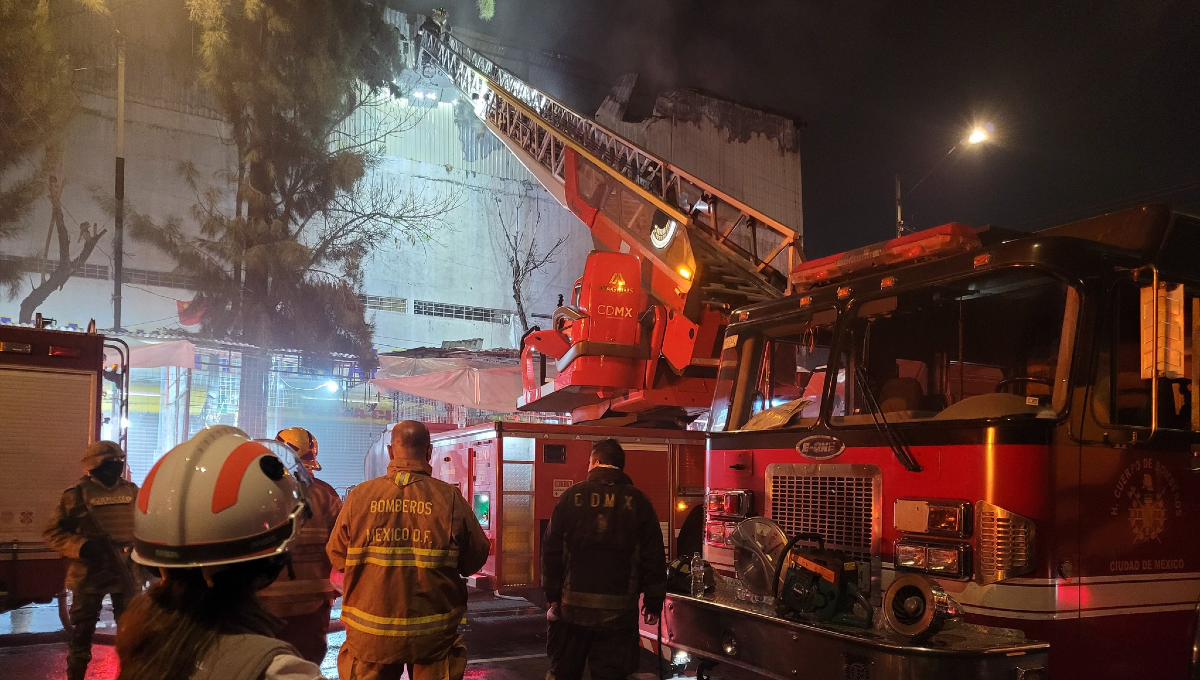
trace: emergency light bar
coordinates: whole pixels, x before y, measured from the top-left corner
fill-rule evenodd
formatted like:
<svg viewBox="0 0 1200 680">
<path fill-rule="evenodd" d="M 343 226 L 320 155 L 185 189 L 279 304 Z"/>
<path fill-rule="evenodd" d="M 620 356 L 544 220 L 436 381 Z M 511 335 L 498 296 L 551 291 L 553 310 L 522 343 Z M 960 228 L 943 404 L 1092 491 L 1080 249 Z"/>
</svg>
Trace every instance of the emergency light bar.
<svg viewBox="0 0 1200 680">
<path fill-rule="evenodd" d="M 791 279 L 795 290 L 804 290 L 874 268 L 910 261 L 951 255 L 981 247 L 981 243 L 973 228 L 959 223 L 950 223 L 861 248 L 802 263 L 792 270 Z"/>
</svg>

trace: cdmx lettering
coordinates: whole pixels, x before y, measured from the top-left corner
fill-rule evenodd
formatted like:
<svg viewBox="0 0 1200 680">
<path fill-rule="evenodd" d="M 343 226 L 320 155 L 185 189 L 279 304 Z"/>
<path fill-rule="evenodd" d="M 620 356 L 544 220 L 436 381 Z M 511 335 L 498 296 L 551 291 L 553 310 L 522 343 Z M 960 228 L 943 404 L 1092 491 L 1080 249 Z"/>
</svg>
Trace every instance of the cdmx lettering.
<svg viewBox="0 0 1200 680">
<path fill-rule="evenodd" d="M 620 307 L 612 305 L 602 305 L 597 306 L 596 311 L 598 315 L 623 318 L 634 318 L 634 307 Z"/>
<path fill-rule="evenodd" d="M 610 508 L 616 507 L 616 494 L 601 494 L 593 492 L 588 494 L 587 503 L 590 507 L 597 508 L 599 507 Z M 577 492 L 574 496 L 574 505 L 582 508 L 585 504 L 585 495 Z M 629 510 L 633 510 L 633 496 L 623 496 L 623 508 Z"/>
</svg>

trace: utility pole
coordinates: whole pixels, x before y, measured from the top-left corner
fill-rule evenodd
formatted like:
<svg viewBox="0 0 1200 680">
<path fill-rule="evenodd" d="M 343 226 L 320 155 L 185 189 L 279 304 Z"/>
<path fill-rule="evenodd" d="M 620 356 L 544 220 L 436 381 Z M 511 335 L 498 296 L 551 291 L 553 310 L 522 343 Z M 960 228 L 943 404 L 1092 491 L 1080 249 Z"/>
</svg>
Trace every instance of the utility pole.
<svg viewBox="0 0 1200 680">
<path fill-rule="evenodd" d="M 113 267 L 113 280 L 114 284 L 113 301 L 114 318 L 113 329 L 114 333 L 120 333 L 121 327 L 123 269 L 124 213 L 124 176 L 125 166 L 124 131 L 125 53 L 124 36 L 118 29 L 117 44 L 118 59 L 117 64 L 116 130 L 115 181 L 114 193 L 115 203 Z"/>
<path fill-rule="evenodd" d="M 895 177 L 895 194 L 896 216 L 896 237 L 904 236 L 905 229 L 902 217 L 902 203 L 900 179 L 898 173 Z"/>
</svg>

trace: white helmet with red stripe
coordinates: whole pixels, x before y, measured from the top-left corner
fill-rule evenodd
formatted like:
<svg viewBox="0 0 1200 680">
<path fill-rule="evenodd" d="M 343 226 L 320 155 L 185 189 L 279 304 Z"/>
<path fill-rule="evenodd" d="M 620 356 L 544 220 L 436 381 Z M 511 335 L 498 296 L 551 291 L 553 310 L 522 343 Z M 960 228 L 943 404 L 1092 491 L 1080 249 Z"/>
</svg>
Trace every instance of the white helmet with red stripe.
<svg viewBox="0 0 1200 680">
<path fill-rule="evenodd" d="M 138 495 L 135 516 L 135 544 L 132 559 L 144 565 L 169 568 L 210 567 L 258 559 L 283 553 L 297 534 L 308 514 L 305 490 L 308 478 L 303 466 L 287 448 L 277 443 L 251 440 L 242 430 L 227 426 L 215 426 L 201 430 L 194 437 L 170 450 L 151 468 Z"/>
</svg>

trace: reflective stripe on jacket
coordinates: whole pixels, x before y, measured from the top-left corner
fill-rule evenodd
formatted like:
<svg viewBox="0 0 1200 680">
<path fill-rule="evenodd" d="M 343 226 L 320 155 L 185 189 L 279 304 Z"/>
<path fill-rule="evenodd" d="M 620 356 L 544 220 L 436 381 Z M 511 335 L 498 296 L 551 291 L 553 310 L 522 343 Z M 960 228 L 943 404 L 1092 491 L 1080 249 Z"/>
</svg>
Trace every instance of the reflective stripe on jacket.
<svg viewBox="0 0 1200 680">
<path fill-rule="evenodd" d="M 307 492 L 312 514 L 289 549 L 295 579 L 291 579 L 286 569 L 265 589 L 259 592 L 259 599 L 268 611 L 279 617 L 297 616 L 312 612 L 337 596 L 329 577 L 333 566 L 324 550 L 343 505 L 341 499 L 330 484 L 315 478 Z"/>
<path fill-rule="evenodd" d="M 341 619 L 346 624 L 348 646 L 357 658 L 372 663 L 422 663 L 443 657 L 456 637 L 458 625 L 465 620 L 467 596 L 464 577 L 475 573 L 486 561 L 491 547 L 468 504 L 456 487 L 432 478 L 427 462 L 399 458 L 390 463 L 387 475 L 356 486 L 349 495 L 326 548 L 334 567 L 345 572 Z"/>
<path fill-rule="evenodd" d="M 658 615 L 665 597 L 666 565 L 661 528 L 650 500 L 633 485 L 629 477 L 616 468 L 598 467 L 589 472 L 587 479 L 564 492 L 554 508 L 549 527 L 542 543 L 542 585 L 548 602 L 560 602 L 563 620 L 582 626 L 597 628 L 636 627 L 639 595 L 644 595 L 643 610 Z"/>
</svg>

